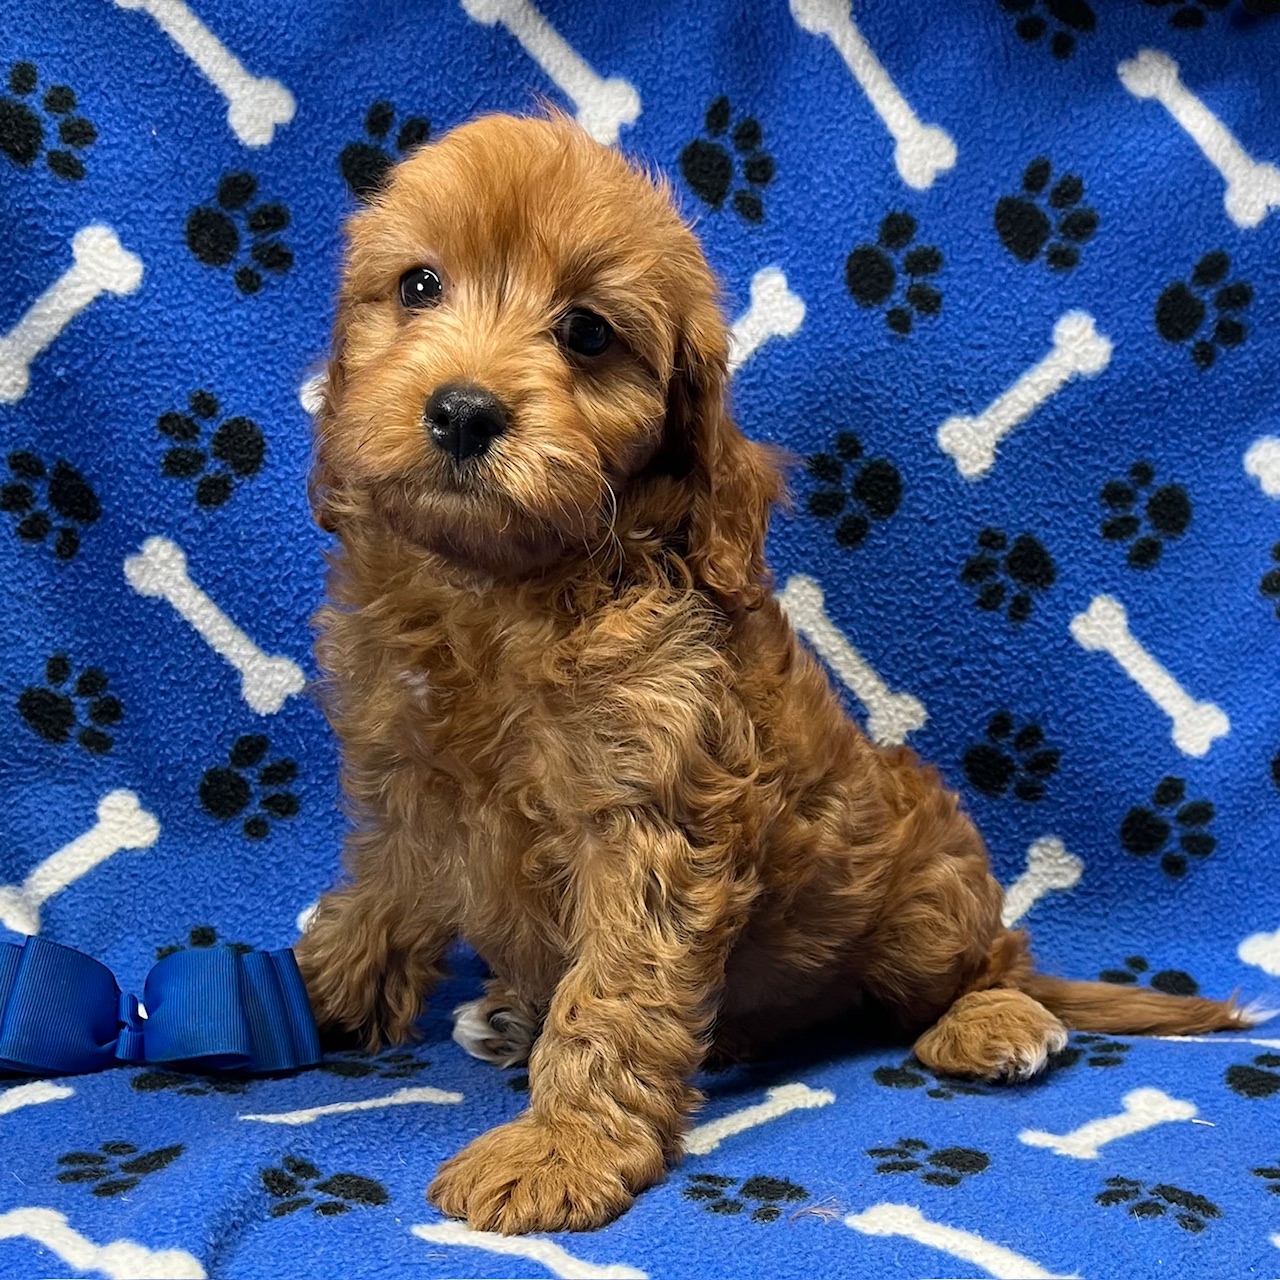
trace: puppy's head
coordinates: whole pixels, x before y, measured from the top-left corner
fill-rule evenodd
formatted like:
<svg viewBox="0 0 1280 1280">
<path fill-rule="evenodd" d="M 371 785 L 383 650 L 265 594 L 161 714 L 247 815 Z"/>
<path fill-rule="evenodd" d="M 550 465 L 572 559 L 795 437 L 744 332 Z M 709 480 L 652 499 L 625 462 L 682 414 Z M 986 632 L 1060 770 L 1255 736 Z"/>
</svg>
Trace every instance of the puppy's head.
<svg viewBox="0 0 1280 1280">
<path fill-rule="evenodd" d="M 669 539 L 701 585 L 734 607 L 755 607 L 763 597 L 763 543 L 770 504 L 781 494 L 781 475 L 771 451 L 745 440 L 726 414 L 727 335 L 712 275 L 695 238 L 674 210 L 668 192 L 566 120 L 489 116 L 461 126 L 399 165 L 375 203 L 352 218 L 324 407 L 318 417 L 313 494 L 320 523 L 342 534 L 352 517 L 380 522 L 406 540 L 467 570 L 510 578 L 593 555 L 631 521 Z"/>
</svg>

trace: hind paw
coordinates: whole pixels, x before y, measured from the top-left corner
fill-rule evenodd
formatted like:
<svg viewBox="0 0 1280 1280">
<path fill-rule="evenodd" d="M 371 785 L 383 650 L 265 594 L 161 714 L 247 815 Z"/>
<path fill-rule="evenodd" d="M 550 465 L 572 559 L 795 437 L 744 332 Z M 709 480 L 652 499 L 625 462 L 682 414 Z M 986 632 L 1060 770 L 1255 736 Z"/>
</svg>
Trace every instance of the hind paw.
<svg viewBox="0 0 1280 1280">
<path fill-rule="evenodd" d="M 500 1067 L 510 1067 L 525 1064 L 537 1034 L 537 1025 L 526 1013 L 506 1002 L 490 995 L 461 1005 L 454 1010 L 453 1040 L 472 1056 Z"/>
<path fill-rule="evenodd" d="M 1050 1056 L 1067 1045 L 1067 1029 L 1060 1020 L 1036 1001 L 1016 990 L 994 989 L 970 993 L 958 999 L 936 1024 L 920 1037 L 915 1045 L 915 1054 L 926 1067 L 940 1074 L 967 1076 L 993 1081 L 1001 1080 L 1016 1081 L 1028 1079 L 1043 1070 Z"/>
</svg>

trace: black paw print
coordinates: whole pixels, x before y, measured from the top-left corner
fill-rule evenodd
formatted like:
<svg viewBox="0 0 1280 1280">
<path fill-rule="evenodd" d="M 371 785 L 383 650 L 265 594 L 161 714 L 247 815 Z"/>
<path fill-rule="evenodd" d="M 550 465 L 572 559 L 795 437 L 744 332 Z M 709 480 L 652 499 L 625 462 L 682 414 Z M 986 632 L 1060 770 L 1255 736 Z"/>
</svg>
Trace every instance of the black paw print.
<svg viewBox="0 0 1280 1280">
<path fill-rule="evenodd" d="M 184 481 L 196 479 L 195 500 L 199 506 L 209 509 L 223 505 L 233 493 L 235 480 L 253 478 L 261 469 L 265 453 L 265 438 L 256 423 L 243 416 L 228 417 L 214 431 L 207 450 L 200 447 L 202 424 L 210 422 L 219 414 L 219 402 L 209 391 L 197 390 L 189 396 L 190 413 L 166 412 L 157 419 L 157 430 L 175 443 L 164 454 L 160 469 L 165 476 Z M 210 469 L 210 457 L 227 469 Z"/>
<path fill-rule="evenodd" d="M 1049 22 L 1039 9 L 1043 9 L 1057 27 L 1049 41 L 1049 46 L 1054 56 L 1063 60 L 1070 58 L 1076 49 L 1076 34 L 1089 34 L 1096 28 L 1096 15 L 1089 5 L 1082 0 L 1030 0 L 1000 0 L 1001 9 L 1019 17 L 1014 27 L 1019 37 L 1029 43 L 1036 43 L 1044 36 L 1049 27 Z"/>
<path fill-rule="evenodd" d="M 430 1067 L 431 1063 L 427 1059 L 416 1058 L 411 1052 L 393 1051 L 375 1056 L 364 1055 L 353 1052 L 328 1055 L 318 1066 L 321 1071 L 345 1078 L 407 1079 Z"/>
<path fill-rule="evenodd" d="M 1045 260 L 1052 269 L 1063 271 L 1072 269 L 1079 263 L 1079 246 L 1091 239 L 1097 229 L 1099 218 L 1095 210 L 1081 205 L 1085 185 L 1077 174 L 1065 174 L 1048 190 L 1047 203 L 1052 213 L 1047 213 L 1039 202 L 1046 192 L 1052 175 L 1051 161 L 1046 157 L 1037 157 L 1024 171 L 1021 196 L 1003 196 L 996 205 L 994 219 L 997 232 L 1003 244 L 1020 262 L 1029 263 L 1037 259 L 1048 244 Z"/>
<path fill-rule="evenodd" d="M 72 1151 L 60 1156 L 57 1162 L 64 1169 L 55 1179 L 63 1184 L 90 1183 L 92 1195 L 110 1197 L 123 1194 L 135 1188 L 144 1177 L 164 1169 L 183 1154 L 185 1146 L 178 1144 L 139 1154 L 136 1146 L 128 1142 L 114 1141 L 101 1144 L 97 1152 Z"/>
<path fill-rule="evenodd" d="M 250 257 L 256 266 L 240 265 L 233 276 L 237 287 L 245 295 L 256 294 L 262 286 L 263 278 L 258 268 L 274 274 L 286 273 L 293 265 L 293 253 L 274 235 L 289 226 L 290 214 L 282 202 L 260 204 L 249 210 L 247 206 L 257 193 L 257 180 L 248 172 L 235 172 L 224 177 L 219 184 L 216 197 L 219 208 L 201 206 L 191 211 L 186 224 L 186 242 L 193 256 L 206 265 L 224 269 L 237 259 L 241 250 L 241 233 L 232 215 L 244 214 L 244 222 L 251 239 Z"/>
<path fill-rule="evenodd" d="M 1113 1068 L 1123 1064 L 1131 1047 L 1128 1043 L 1111 1040 L 1093 1033 L 1073 1034 L 1069 1045 L 1049 1055 L 1048 1062 L 1051 1068 L 1057 1070 L 1073 1067 L 1083 1059 L 1088 1066 L 1095 1068 Z"/>
<path fill-rule="evenodd" d="M 349 188 L 358 199 L 366 201 L 382 186 L 396 159 L 384 149 L 395 120 L 395 108 L 390 101 L 380 100 L 371 105 L 365 116 L 364 129 L 369 141 L 358 141 L 347 144 L 340 153 L 338 163 L 340 171 Z M 430 137 L 431 125 L 427 119 L 415 116 L 405 120 L 396 135 L 395 146 L 402 156 L 427 142 Z"/>
<path fill-rule="evenodd" d="M 238 954 L 245 954 L 254 950 L 253 945 L 241 942 L 219 943 L 216 929 L 210 925 L 196 925 L 189 930 L 187 943 L 181 944 L 169 944 L 156 948 L 156 959 L 160 960 L 179 951 L 190 949 L 209 949 L 219 945 L 227 946 Z"/>
<path fill-rule="evenodd" d="M 131 1087 L 138 1092 L 151 1093 L 171 1090 L 186 1096 L 207 1096 L 210 1092 L 225 1095 L 241 1095 L 247 1092 L 253 1080 L 226 1073 L 205 1076 L 172 1072 L 160 1069 L 149 1069 L 135 1073 L 130 1080 Z"/>
<path fill-rule="evenodd" d="M 1199 993 L 1199 986 L 1195 979 L 1185 971 L 1168 969 L 1158 971 L 1150 976 L 1149 985 L 1154 989 L 1171 995 L 1193 996 Z M 1151 968 L 1147 959 L 1140 955 L 1126 957 L 1123 968 L 1113 968 L 1102 971 L 1099 976 L 1100 981 L 1116 984 L 1138 984 Z"/>
<path fill-rule="evenodd" d="M 1280 1196 L 1280 1165 L 1274 1165 L 1253 1168 L 1251 1172 L 1256 1176 L 1266 1180 L 1266 1190 L 1273 1195 Z"/>
<path fill-rule="evenodd" d="M 1059 749 L 1044 747 L 1044 733 L 1038 724 L 1027 723 L 1015 733 L 1013 714 L 1002 708 L 990 718 L 986 731 L 988 742 L 975 744 L 966 750 L 963 759 L 964 771 L 971 784 L 984 794 L 994 797 L 1003 796 L 1012 783 L 1014 795 L 1025 801 L 1034 802 L 1043 799 L 1047 779 L 1057 771 L 1061 756 Z"/>
<path fill-rule="evenodd" d="M 1251 1064 L 1237 1064 L 1228 1067 L 1225 1074 L 1226 1083 L 1235 1092 L 1241 1096 L 1252 1099 L 1264 1099 L 1280 1093 L 1280 1073 L 1274 1069 L 1280 1068 L 1280 1054 L 1264 1053 L 1254 1057 Z"/>
<path fill-rule="evenodd" d="M 388 1193 L 381 1183 L 361 1175 L 350 1173 L 338 1173 L 321 1180 L 321 1171 L 307 1160 L 287 1154 L 279 1166 L 261 1170 L 261 1180 L 268 1194 L 277 1201 L 270 1209 L 271 1217 L 280 1217 L 310 1206 L 318 1216 L 335 1216 L 346 1213 L 355 1206 L 379 1206 L 388 1203 Z M 316 1193 L 327 1198 L 316 1202 Z"/>
<path fill-rule="evenodd" d="M 897 468 L 886 459 L 880 458 L 863 461 L 863 447 L 853 432 L 843 431 L 834 436 L 834 454 L 820 453 L 810 456 L 807 464 L 809 473 L 825 487 L 817 489 L 810 497 L 808 507 L 810 514 L 823 519 L 839 517 L 834 529 L 835 540 L 841 546 L 849 548 L 859 547 L 865 540 L 874 521 L 886 520 L 898 510 L 902 493 L 902 481 Z M 846 487 L 845 463 L 854 466 L 852 483 Z M 845 514 L 851 496 L 856 509 Z"/>
<path fill-rule="evenodd" d="M 60 560 L 71 560 L 80 548 L 80 530 L 74 526 L 95 524 L 101 514 L 101 507 L 96 494 L 81 474 L 62 459 L 55 461 L 51 474 L 45 464 L 36 454 L 28 451 L 15 451 L 8 454 L 6 461 L 13 479 L 0 488 L 0 510 L 20 518 L 15 528 L 16 535 L 25 542 L 43 543 L 53 530 L 54 522 L 45 506 L 67 524 L 60 524 L 53 542 L 54 555 Z M 43 501 L 38 491 L 44 488 Z"/>
<path fill-rule="evenodd" d="M 990 1157 L 981 1151 L 965 1147 L 949 1147 L 930 1151 L 929 1144 L 919 1139 L 901 1138 L 895 1146 L 866 1149 L 867 1155 L 878 1161 L 875 1172 L 883 1175 L 909 1173 L 918 1173 L 921 1181 L 930 1185 L 953 1187 L 960 1185 L 967 1178 L 985 1171 L 990 1166 Z"/>
<path fill-rule="evenodd" d="M 30 168 L 38 158 L 44 145 L 44 124 L 35 110 L 22 99 L 34 93 L 38 82 L 38 68 L 30 61 L 15 63 L 10 71 L 8 85 L 10 92 L 18 96 L 0 98 L 0 148 L 14 163 L 23 168 Z M 79 180 L 86 176 L 82 159 L 74 152 L 88 149 L 97 139 L 97 130 L 89 120 L 73 113 L 77 102 L 75 92 L 67 85 L 53 85 L 45 91 L 42 101 L 43 111 L 57 123 L 58 136 L 65 149 L 48 150 L 45 161 L 51 172 L 64 179 Z"/>
<path fill-rule="evenodd" d="M 1187 855 L 1200 858 L 1208 857 L 1216 848 L 1216 839 L 1206 828 L 1216 815 L 1213 803 L 1202 799 L 1185 803 L 1186 785 L 1183 779 L 1168 775 L 1158 783 L 1152 794 L 1152 807 L 1131 807 L 1122 822 L 1120 832 L 1121 845 L 1132 854 L 1141 858 L 1160 852 L 1162 869 L 1171 877 L 1181 877 L 1187 872 Z M 1179 832 L 1177 843 L 1180 850 L 1168 848 L 1176 824 Z"/>
<path fill-rule="evenodd" d="M 926 1089 L 926 1096 L 940 1100 L 952 1100 L 958 1095 L 982 1095 L 988 1092 L 986 1088 L 978 1084 L 956 1077 L 941 1076 L 924 1067 L 913 1055 L 909 1055 L 898 1067 L 884 1066 L 876 1068 L 872 1073 L 873 1081 L 883 1087 L 904 1090 L 922 1088 L 929 1085 L 931 1077 L 934 1085 Z"/>
<path fill-rule="evenodd" d="M 1248 328 L 1238 314 L 1250 305 L 1253 298 L 1253 286 L 1244 280 L 1223 284 L 1231 268 L 1230 259 L 1226 251 L 1214 250 L 1204 256 L 1193 270 L 1190 284 L 1177 280 L 1163 290 L 1156 304 L 1155 321 L 1158 333 L 1168 341 L 1180 344 L 1196 339 L 1190 348 L 1193 361 L 1202 371 L 1213 366 L 1219 350 L 1239 346 L 1248 336 Z M 1206 324 L 1209 308 L 1207 299 L 1213 289 L 1212 303 L 1216 318 L 1209 336 L 1197 338 Z"/>
<path fill-rule="evenodd" d="M 212 816 L 224 821 L 239 816 L 248 808 L 255 795 L 255 787 L 245 773 L 261 764 L 269 748 L 267 735 L 251 734 L 237 738 L 229 754 L 229 767 L 221 766 L 208 769 L 201 779 L 199 794 L 202 807 Z M 300 807 L 298 797 L 291 792 L 273 789 L 286 786 L 297 778 L 297 764 L 292 759 L 278 759 L 257 770 L 256 777 L 259 811 L 244 820 L 242 829 L 251 839 L 263 839 L 270 833 L 270 819 L 287 819 L 296 815 Z"/>
<path fill-rule="evenodd" d="M 1170 16 L 1168 25 L 1177 29 L 1192 30 L 1204 28 L 1208 21 L 1207 12 L 1221 12 L 1229 7 L 1231 0 L 1180 0 L 1144 0 L 1147 5 L 1154 8 L 1176 6 L 1175 10 Z"/>
<path fill-rule="evenodd" d="M 1276 542 L 1271 548 L 1270 557 L 1276 566 L 1267 570 L 1260 582 L 1260 593 L 1269 600 L 1275 602 L 1275 614 L 1280 619 L 1280 542 Z M 1280 786 L 1280 773 L 1273 761 L 1273 774 Z M 1280 761 L 1280 756 L 1276 756 L 1276 761 Z"/>
<path fill-rule="evenodd" d="M 942 293 L 925 279 L 935 276 L 943 267 L 943 255 L 936 247 L 920 245 L 909 248 L 917 232 L 917 221 L 908 212 L 890 212 L 881 223 L 877 244 L 864 243 L 856 246 L 847 258 L 845 272 L 846 287 L 860 307 L 883 308 L 894 296 L 899 285 L 898 267 L 910 282 L 905 288 L 904 302 L 888 308 L 885 317 L 886 325 L 896 334 L 905 335 L 911 333 L 915 316 L 936 316 L 942 307 Z M 900 255 L 900 263 L 895 267 L 895 258 Z"/>
<path fill-rule="evenodd" d="M 1177 484 L 1164 484 L 1147 495 L 1155 477 L 1154 467 L 1147 461 L 1138 461 L 1131 465 L 1127 480 L 1111 480 L 1104 485 L 1100 495 L 1101 502 L 1112 514 L 1105 517 L 1101 526 L 1101 534 L 1107 541 L 1128 543 L 1127 563 L 1135 569 L 1149 569 L 1159 562 L 1165 541 L 1182 536 L 1191 523 L 1192 507 L 1186 488 Z M 1134 511 L 1143 497 L 1142 511 L 1153 533 L 1142 533 L 1143 517 Z"/>
<path fill-rule="evenodd" d="M 1119 1176 L 1105 1179 L 1107 1189 L 1095 1196 L 1095 1203 L 1104 1206 L 1127 1204 L 1131 1215 L 1140 1219 L 1162 1218 L 1170 1207 L 1176 1210 L 1175 1219 L 1184 1230 L 1194 1233 L 1204 1232 L 1210 1220 L 1221 1218 L 1223 1213 L 1216 1204 L 1199 1195 L 1168 1184 L 1155 1184 L 1144 1190 L 1143 1184 L 1137 1180 Z"/>
<path fill-rule="evenodd" d="M 1029 618 L 1033 608 L 1034 594 L 1048 590 L 1056 579 L 1056 568 L 1048 550 L 1030 534 L 1019 534 L 1010 545 L 1006 533 L 994 528 L 985 528 L 977 537 L 978 552 L 966 561 L 960 576 L 963 583 L 976 589 L 975 603 L 980 608 L 991 612 L 1000 611 L 1008 600 L 1007 615 L 1012 622 L 1021 623 Z"/>
<path fill-rule="evenodd" d="M 741 1181 L 735 1190 L 736 1179 L 708 1173 L 698 1173 L 690 1176 L 682 1193 L 686 1198 L 700 1203 L 707 1212 L 732 1216 L 747 1209 L 747 1201 L 755 1202 L 756 1206 L 751 1213 L 752 1220 L 761 1223 L 775 1222 L 782 1216 L 784 1204 L 806 1200 L 810 1194 L 804 1188 L 788 1180 L 759 1174 Z"/>
<path fill-rule="evenodd" d="M 104 730 L 118 724 L 123 717 L 123 707 L 118 698 L 108 693 L 108 677 L 100 667 L 87 667 L 80 673 L 70 691 L 66 691 L 73 670 L 67 655 L 59 653 L 48 658 L 45 668 L 46 685 L 26 687 L 18 697 L 17 708 L 27 725 L 46 741 L 59 744 L 67 742 L 75 731 L 76 742 L 93 754 L 105 754 L 113 748 L 114 738 Z M 87 717 L 89 724 L 80 725 L 81 710 Z"/>
<path fill-rule="evenodd" d="M 732 205 L 747 222 L 763 221 L 764 211 L 760 191 L 773 180 L 775 169 L 773 157 L 762 150 L 763 135 L 759 121 L 752 117 L 742 117 L 729 134 L 747 186 L 733 190 Z M 683 148 L 679 160 L 681 171 L 688 185 L 699 198 L 713 209 L 720 209 L 735 184 L 735 159 L 721 142 L 696 139 Z M 720 96 L 707 109 L 704 122 L 707 135 L 713 139 L 722 139 L 728 134 L 731 121 L 731 107 L 728 97 Z"/>
</svg>

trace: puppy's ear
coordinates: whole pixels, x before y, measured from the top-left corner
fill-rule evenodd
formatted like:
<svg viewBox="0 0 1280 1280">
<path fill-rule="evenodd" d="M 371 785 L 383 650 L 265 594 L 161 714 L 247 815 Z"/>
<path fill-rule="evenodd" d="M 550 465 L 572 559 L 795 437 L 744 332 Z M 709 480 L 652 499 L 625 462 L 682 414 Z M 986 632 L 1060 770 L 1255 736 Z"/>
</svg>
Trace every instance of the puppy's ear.
<svg viewBox="0 0 1280 1280">
<path fill-rule="evenodd" d="M 314 417 L 312 461 L 308 478 L 308 497 L 314 520 L 326 532 L 334 533 L 339 528 L 342 487 L 331 460 L 331 437 L 335 409 L 342 392 L 343 375 L 341 362 L 336 353 L 328 362 L 319 386 L 319 404 Z"/>
<path fill-rule="evenodd" d="M 312 459 L 308 483 L 308 497 L 315 522 L 328 533 L 337 532 L 350 505 L 350 495 L 334 462 L 333 438 L 336 432 L 338 408 L 343 399 L 345 378 L 343 357 L 351 305 L 349 282 L 344 280 L 337 301 L 329 360 L 319 386 L 319 404 L 313 420 L 313 440 Z"/>
<path fill-rule="evenodd" d="M 688 449 L 689 467 L 686 483 L 693 489 L 689 526 L 688 562 L 698 582 L 731 609 L 757 609 L 768 595 L 769 583 L 764 561 L 764 546 L 771 506 L 782 498 L 785 490 L 780 453 L 746 438 L 730 417 L 726 401 L 728 340 L 725 326 L 717 308 L 710 303 L 687 324 L 677 344 L 676 359 L 668 396 L 668 434 Z"/>
</svg>

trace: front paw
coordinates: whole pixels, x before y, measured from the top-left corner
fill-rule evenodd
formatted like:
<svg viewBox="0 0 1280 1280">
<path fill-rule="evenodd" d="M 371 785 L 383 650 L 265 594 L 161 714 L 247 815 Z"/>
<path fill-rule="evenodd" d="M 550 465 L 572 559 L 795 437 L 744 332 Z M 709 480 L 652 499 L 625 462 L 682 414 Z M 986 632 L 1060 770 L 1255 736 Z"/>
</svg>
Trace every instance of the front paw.
<svg viewBox="0 0 1280 1280">
<path fill-rule="evenodd" d="M 465 1219 L 471 1229 L 513 1234 L 593 1229 L 605 1225 L 630 1207 L 635 1194 L 661 1177 L 665 1166 L 657 1141 L 641 1141 L 632 1146 L 611 1142 L 576 1119 L 563 1124 L 526 1115 L 484 1134 L 442 1165 L 427 1192 L 428 1199 L 448 1216 Z"/>
<path fill-rule="evenodd" d="M 397 1044 L 413 1037 L 415 1021 L 421 1012 L 425 991 L 398 955 L 388 953 L 385 936 L 364 922 L 354 913 L 326 910 L 327 899 L 312 924 L 295 944 L 294 951 L 319 1031 L 329 1044 L 341 1037 L 352 1037 L 373 1053 L 384 1043 Z"/>
</svg>

